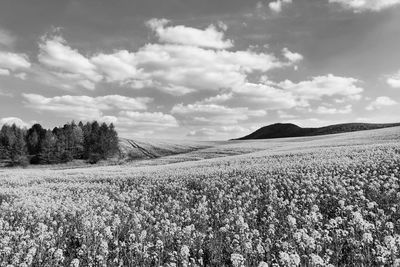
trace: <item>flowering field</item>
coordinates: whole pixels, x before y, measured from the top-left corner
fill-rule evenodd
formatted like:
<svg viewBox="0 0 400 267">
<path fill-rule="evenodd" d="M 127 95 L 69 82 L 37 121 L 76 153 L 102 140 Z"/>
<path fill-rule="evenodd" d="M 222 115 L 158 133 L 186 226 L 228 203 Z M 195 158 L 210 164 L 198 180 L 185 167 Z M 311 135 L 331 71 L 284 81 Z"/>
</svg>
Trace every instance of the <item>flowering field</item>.
<svg viewBox="0 0 400 267">
<path fill-rule="evenodd" d="M 0 266 L 400 266 L 400 155 L 399 128 L 379 131 L 373 136 L 367 133 L 337 137 L 309 139 L 297 139 L 296 143 L 290 143 L 291 139 L 268 141 L 231 143 L 219 150 L 259 146 L 264 143 L 264 149 L 252 153 L 218 157 L 201 160 L 151 166 L 126 165 L 66 170 L 0 170 Z"/>
</svg>

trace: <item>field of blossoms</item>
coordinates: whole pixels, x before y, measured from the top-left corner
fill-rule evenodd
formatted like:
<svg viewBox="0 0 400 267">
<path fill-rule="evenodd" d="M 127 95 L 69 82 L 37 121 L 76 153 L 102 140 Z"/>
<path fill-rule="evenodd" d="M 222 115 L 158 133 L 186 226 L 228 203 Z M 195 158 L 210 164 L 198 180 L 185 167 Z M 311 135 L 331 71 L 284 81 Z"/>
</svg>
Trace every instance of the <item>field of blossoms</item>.
<svg viewBox="0 0 400 267">
<path fill-rule="evenodd" d="M 12 169 L 0 170 L 0 266 L 253 266 L 400 266 L 400 128 L 326 137 L 231 143 L 217 148 L 208 148 L 207 152 L 197 151 L 188 156 L 190 161 L 174 158 L 161 164 L 139 164 L 69 169 Z"/>
</svg>

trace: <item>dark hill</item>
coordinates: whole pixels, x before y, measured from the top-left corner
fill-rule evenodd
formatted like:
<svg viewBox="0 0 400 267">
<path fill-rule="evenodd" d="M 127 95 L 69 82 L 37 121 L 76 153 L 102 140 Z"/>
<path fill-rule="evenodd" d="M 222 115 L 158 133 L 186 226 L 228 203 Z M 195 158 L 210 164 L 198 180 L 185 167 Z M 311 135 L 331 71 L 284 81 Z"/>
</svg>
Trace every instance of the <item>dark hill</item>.
<svg viewBox="0 0 400 267">
<path fill-rule="evenodd" d="M 400 126 L 400 123 L 384 124 L 353 123 L 341 124 L 333 125 L 317 128 L 303 128 L 291 123 L 278 123 L 263 127 L 248 135 L 237 139 L 238 140 L 261 139 L 283 138 L 286 137 L 298 137 L 311 136 L 333 134 L 349 132 L 358 131 L 369 130 L 392 127 Z"/>
</svg>

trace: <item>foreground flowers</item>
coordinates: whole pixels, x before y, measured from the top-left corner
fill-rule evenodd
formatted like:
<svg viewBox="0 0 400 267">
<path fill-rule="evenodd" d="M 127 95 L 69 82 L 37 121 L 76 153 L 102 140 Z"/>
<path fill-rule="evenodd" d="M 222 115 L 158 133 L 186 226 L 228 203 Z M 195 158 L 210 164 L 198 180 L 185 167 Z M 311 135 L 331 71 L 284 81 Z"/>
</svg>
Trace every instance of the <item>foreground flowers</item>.
<svg viewBox="0 0 400 267">
<path fill-rule="evenodd" d="M 400 266 L 400 144 L 388 144 L 306 149 L 282 153 L 259 152 L 255 154 L 172 165 L 139 168 L 113 167 L 60 171 L 38 171 L 0 174 L 0 266 L 238 266 L 336 266 L 341 265 Z"/>
</svg>

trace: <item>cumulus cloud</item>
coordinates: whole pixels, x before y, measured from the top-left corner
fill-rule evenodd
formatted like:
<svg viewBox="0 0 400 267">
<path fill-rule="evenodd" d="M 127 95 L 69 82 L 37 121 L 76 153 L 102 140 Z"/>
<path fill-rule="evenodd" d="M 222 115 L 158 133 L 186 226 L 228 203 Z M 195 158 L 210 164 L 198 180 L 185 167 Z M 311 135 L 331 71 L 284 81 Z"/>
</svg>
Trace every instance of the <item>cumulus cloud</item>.
<svg viewBox="0 0 400 267">
<path fill-rule="evenodd" d="M 92 61 L 109 81 L 117 81 L 121 83 L 127 84 L 134 88 L 153 87 L 170 94 L 175 95 L 182 95 L 196 91 L 203 90 L 218 90 L 224 88 L 230 88 L 239 86 L 245 83 L 248 74 L 256 71 L 260 71 L 264 72 L 274 68 L 278 68 L 284 65 L 275 56 L 265 53 L 256 53 L 252 51 L 234 51 L 205 49 L 200 47 L 169 44 L 148 44 L 141 48 L 136 52 L 119 51 L 113 54 L 100 54 L 92 58 Z"/>
<path fill-rule="evenodd" d="M 336 3 L 347 9 L 353 10 L 354 12 L 373 11 L 380 11 L 400 4 L 400 0 L 329 0 L 329 3 Z"/>
<path fill-rule="evenodd" d="M 302 60 L 303 60 L 303 56 L 300 54 L 295 52 L 291 52 L 288 48 L 284 48 L 282 51 L 283 54 L 285 58 L 286 58 L 292 63 L 296 63 Z"/>
<path fill-rule="evenodd" d="M 224 38 L 224 30 L 227 26 L 221 22 L 217 24 L 220 31 L 215 26 L 211 26 L 204 30 L 183 26 L 168 26 L 169 21 L 162 19 L 153 19 L 147 22 L 148 26 L 155 31 L 161 43 L 147 44 L 141 47 L 137 51 L 119 50 L 109 53 L 100 53 L 85 56 L 77 50 L 70 47 L 61 36 L 44 36 L 39 44 L 40 52 L 38 58 L 41 65 L 36 68 L 37 79 L 50 85 L 55 84 L 59 87 L 70 90 L 79 87 L 94 90 L 98 82 L 116 83 L 136 89 L 149 88 L 155 88 L 169 94 L 178 96 L 202 90 L 210 91 L 238 87 L 246 83 L 249 75 L 256 72 L 266 72 L 272 69 L 285 67 L 302 59 L 302 55 L 284 49 L 285 56 L 291 63 L 282 62 L 271 53 L 245 50 L 230 51 L 226 49 L 232 46 L 233 42 Z"/>
<path fill-rule="evenodd" d="M 379 97 L 378 97 L 369 104 L 366 108 L 366 109 L 371 111 L 380 109 L 384 107 L 392 106 L 397 104 L 397 102 L 390 98 L 386 96 L 381 96 Z"/>
<path fill-rule="evenodd" d="M 248 128 L 239 126 L 235 125 L 237 126 L 230 126 L 210 127 L 206 127 L 193 130 L 189 131 L 187 134 L 188 137 L 199 139 L 205 139 L 214 140 L 225 139 L 234 137 L 239 136 L 243 136 L 248 134 L 254 130 L 256 129 L 252 128 L 250 129 Z"/>
<path fill-rule="evenodd" d="M 19 127 L 23 128 L 27 128 L 31 125 L 30 124 L 25 122 L 21 119 L 16 117 L 5 117 L 0 119 L 0 128 L 3 125 L 12 125 L 14 124 Z"/>
<path fill-rule="evenodd" d="M 233 42 L 230 40 L 225 40 L 224 36 L 224 32 L 219 31 L 214 25 L 209 25 L 205 30 L 185 26 L 181 25 L 173 26 L 167 26 L 169 21 L 165 19 L 157 19 L 153 18 L 146 23 L 156 34 L 161 42 L 169 43 L 210 48 L 221 49 L 231 48 L 233 46 Z M 225 24 L 221 24 L 220 28 L 223 30 L 227 28 Z"/>
<path fill-rule="evenodd" d="M 133 78 L 137 77 L 139 72 L 136 67 L 137 62 L 136 62 L 134 53 L 131 53 L 126 50 L 122 50 L 112 54 L 99 54 L 91 58 L 91 62 L 98 67 L 99 70 L 103 73 L 106 78 L 107 82 L 124 81 Z"/>
<path fill-rule="evenodd" d="M 344 114 L 348 114 L 352 112 L 352 105 L 348 105 L 342 108 L 327 107 L 323 106 L 320 106 L 314 111 L 318 114 L 331 115 Z"/>
<path fill-rule="evenodd" d="M 8 52 L 0 51 L 0 69 L 2 69 L 4 74 L 7 70 L 9 74 L 9 70 L 14 71 L 20 69 L 25 69 L 30 67 L 31 65 L 27 56 L 28 55 Z"/>
<path fill-rule="evenodd" d="M 227 93 L 219 94 L 218 95 L 210 97 L 200 101 L 198 101 L 198 103 L 205 104 L 219 104 L 227 101 L 233 98 L 233 93 L 231 92 Z"/>
<path fill-rule="evenodd" d="M 303 100 L 301 101 L 319 100 L 323 97 L 342 97 L 344 96 L 356 100 L 360 98 L 360 94 L 365 90 L 358 86 L 359 80 L 349 77 L 342 77 L 329 74 L 325 76 L 321 76 L 313 77 L 311 80 L 295 83 L 289 80 L 286 80 L 282 82 L 274 84 L 278 87 L 286 90 L 296 95 L 298 99 Z"/>
<path fill-rule="evenodd" d="M 386 81 L 388 85 L 394 88 L 400 88 L 400 71 L 397 73 L 389 76 Z"/>
<path fill-rule="evenodd" d="M 182 121 L 186 124 L 195 125 L 213 125 L 217 124 L 222 125 L 231 125 L 248 119 L 251 117 L 262 117 L 267 114 L 265 110 L 251 110 L 247 107 L 243 107 L 233 108 L 220 105 L 212 104 L 206 104 L 197 103 L 188 105 L 178 104 L 172 108 L 171 113 L 180 117 L 181 121 Z"/>
<path fill-rule="evenodd" d="M 153 100 L 150 98 L 133 98 L 117 95 L 111 95 L 95 97 L 83 96 L 73 96 L 69 95 L 50 97 L 46 97 L 36 94 L 23 94 L 25 101 L 25 105 L 33 109 L 40 111 L 50 111 L 56 113 L 61 116 L 71 118 L 69 117 L 87 120 L 99 119 L 104 116 L 103 111 L 120 110 L 120 109 L 131 110 L 147 110 L 147 104 Z"/>
<path fill-rule="evenodd" d="M 284 6 L 292 3 L 292 0 L 276 0 L 269 3 L 269 8 L 273 11 L 277 13 L 280 13 L 282 11 L 283 7 Z"/>
<path fill-rule="evenodd" d="M 296 99 L 295 95 L 292 92 L 271 86 L 266 84 L 256 83 L 246 83 L 242 86 L 233 89 L 235 96 L 245 102 L 250 103 L 256 103 L 263 104 L 266 109 L 285 109 L 292 108 L 298 105 L 302 105 Z"/>
<path fill-rule="evenodd" d="M 7 76 L 11 75 L 10 74 L 10 71 L 6 69 L 0 69 L 0 75 Z"/>
<path fill-rule="evenodd" d="M 311 105 L 310 101 L 317 101 L 328 97 L 335 101 L 345 102 L 351 100 L 360 100 L 363 89 L 357 86 L 358 80 L 353 78 L 335 76 L 330 74 L 325 76 L 320 76 L 314 77 L 310 80 L 302 81 L 296 83 L 288 80 L 277 83 L 265 80 L 259 83 L 253 83 L 247 82 L 240 86 L 234 88 L 229 92 L 205 99 L 201 103 L 223 103 L 235 100 L 241 103 L 252 104 L 262 104 L 264 108 L 268 110 L 289 109 L 297 107 L 307 107 Z"/>
<path fill-rule="evenodd" d="M 100 81 L 102 77 L 97 71 L 95 65 L 86 57 L 81 54 L 76 50 L 71 48 L 61 36 L 53 36 L 51 37 L 45 36 L 39 45 L 40 51 L 38 58 L 40 63 L 54 71 L 55 75 L 64 79 L 69 80 L 69 79 L 87 89 L 94 89 L 95 83 Z"/>
<path fill-rule="evenodd" d="M 126 111 L 121 111 L 118 117 L 116 122 L 117 124 L 125 127 L 130 126 L 138 127 L 143 128 L 147 127 L 150 129 L 159 128 L 178 127 L 178 122 L 175 117 L 169 114 L 165 114 L 161 112 L 148 112 Z"/>
</svg>

